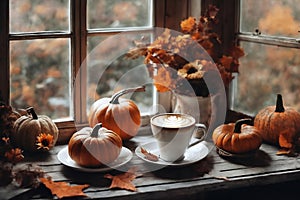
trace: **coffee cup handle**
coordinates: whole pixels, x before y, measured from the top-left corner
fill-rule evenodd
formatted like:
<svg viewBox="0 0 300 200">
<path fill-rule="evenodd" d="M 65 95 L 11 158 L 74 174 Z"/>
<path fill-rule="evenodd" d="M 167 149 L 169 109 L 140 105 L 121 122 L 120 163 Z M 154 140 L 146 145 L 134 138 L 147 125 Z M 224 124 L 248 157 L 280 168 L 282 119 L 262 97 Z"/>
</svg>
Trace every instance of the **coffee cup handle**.
<svg viewBox="0 0 300 200">
<path fill-rule="evenodd" d="M 206 125 L 200 123 L 196 123 L 198 124 L 195 124 L 194 137 L 202 141 L 203 140 L 205 139 L 206 135 L 207 129 Z"/>
</svg>

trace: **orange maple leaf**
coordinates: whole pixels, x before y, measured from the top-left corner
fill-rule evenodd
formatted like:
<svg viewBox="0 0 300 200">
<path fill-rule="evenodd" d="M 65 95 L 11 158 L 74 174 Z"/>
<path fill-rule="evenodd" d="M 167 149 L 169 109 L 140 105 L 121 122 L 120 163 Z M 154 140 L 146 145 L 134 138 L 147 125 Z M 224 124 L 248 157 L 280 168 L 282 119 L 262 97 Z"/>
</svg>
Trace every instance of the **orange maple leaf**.
<svg viewBox="0 0 300 200">
<path fill-rule="evenodd" d="M 21 159 L 22 161 L 24 157 L 22 153 L 22 150 L 18 148 L 14 148 L 16 149 L 12 149 L 8 150 L 5 154 L 5 158 L 6 156 L 7 160 L 13 163 L 16 163 L 21 161 Z"/>
<path fill-rule="evenodd" d="M 231 49 L 231 56 L 235 59 L 239 59 L 239 58 L 244 56 L 245 54 L 244 49 L 238 46 L 233 46 Z"/>
<path fill-rule="evenodd" d="M 112 176 L 114 175 L 108 174 L 104 175 L 104 177 L 112 180 L 112 182 L 109 188 L 116 188 L 125 189 L 131 191 L 135 191 L 137 190 L 135 186 L 132 182 L 136 177 L 141 176 L 140 174 L 137 174 L 137 167 L 132 167 L 125 173 L 123 173 L 118 175 Z"/>
<path fill-rule="evenodd" d="M 169 72 L 166 68 L 160 67 L 157 71 L 157 75 L 153 76 L 154 81 L 154 85 L 155 85 L 158 92 L 165 92 L 170 91 L 170 88 L 172 88 L 174 83 L 174 80 L 171 75 L 170 70 Z"/>
<path fill-rule="evenodd" d="M 65 182 L 54 182 L 50 179 L 52 178 L 40 178 L 40 181 L 49 189 L 50 189 L 52 194 L 57 196 L 60 199 L 64 197 L 68 197 L 83 196 L 87 196 L 86 194 L 82 192 L 82 190 L 90 186 L 88 184 L 80 185 L 76 185 L 72 186 Z"/>
<path fill-rule="evenodd" d="M 279 146 L 283 148 L 290 149 L 293 147 L 293 141 L 294 135 L 290 133 L 293 133 L 297 131 L 286 130 L 279 133 Z"/>
<path fill-rule="evenodd" d="M 226 70 L 230 71 L 231 69 L 231 65 L 233 61 L 233 58 L 229 56 L 222 56 L 222 58 L 220 60 L 221 64 L 224 66 Z"/>
<path fill-rule="evenodd" d="M 182 21 L 180 25 L 183 32 L 187 32 L 187 33 L 191 32 L 195 29 L 196 25 L 196 19 L 194 17 L 190 17 L 187 19 Z"/>
</svg>

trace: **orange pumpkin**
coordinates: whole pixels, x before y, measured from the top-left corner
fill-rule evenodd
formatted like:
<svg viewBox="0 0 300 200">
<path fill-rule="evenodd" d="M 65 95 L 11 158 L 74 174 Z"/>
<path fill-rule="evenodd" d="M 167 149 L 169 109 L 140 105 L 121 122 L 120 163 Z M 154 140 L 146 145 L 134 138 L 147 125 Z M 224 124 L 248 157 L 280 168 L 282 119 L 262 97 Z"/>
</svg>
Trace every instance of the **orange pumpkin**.
<svg viewBox="0 0 300 200">
<path fill-rule="evenodd" d="M 72 135 L 68 144 L 68 152 L 70 157 L 78 164 L 85 167 L 98 167 L 102 165 L 107 165 L 115 160 L 119 155 L 121 151 L 122 145 L 122 141 L 119 135 L 114 132 L 103 127 L 101 123 L 96 124 L 94 128 L 86 127 L 77 132 Z"/>
<path fill-rule="evenodd" d="M 102 98 L 94 102 L 90 109 L 89 116 L 88 115 L 89 124 L 92 128 L 96 123 L 102 123 L 104 127 L 105 127 L 115 132 L 120 135 L 123 140 L 128 140 L 136 135 L 141 123 L 141 119 L 140 112 L 137 106 L 133 101 L 128 99 L 120 98 L 122 95 L 134 92 L 138 92 L 145 91 L 145 86 L 142 87 L 132 88 L 121 90 L 120 92 L 116 93 L 110 98 Z"/>
<path fill-rule="evenodd" d="M 282 95 L 278 94 L 276 102 L 276 106 L 269 106 L 261 110 L 256 116 L 254 122 L 254 126 L 259 129 L 263 140 L 267 142 L 275 145 L 279 145 L 280 147 L 289 149 L 293 147 L 293 145 L 297 142 L 300 137 L 300 113 L 290 107 L 284 107 L 283 104 Z"/>
<path fill-rule="evenodd" d="M 37 115 L 32 107 L 31 107 L 26 110 L 29 115 L 24 115 L 17 119 L 14 124 L 14 131 L 11 135 L 11 140 L 14 146 L 21 148 L 23 150 L 33 152 L 43 150 L 48 150 L 52 148 L 55 144 L 58 138 L 59 131 L 56 125 L 48 116 L 44 115 Z"/>
<path fill-rule="evenodd" d="M 260 147 L 262 143 L 262 139 L 260 135 L 259 130 L 252 126 L 253 122 L 251 119 L 241 119 L 243 120 L 239 120 L 235 123 L 233 123 L 225 124 L 221 125 L 214 130 L 212 136 L 214 144 L 219 148 L 233 154 L 239 154 L 248 153 L 256 150 Z"/>
</svg>

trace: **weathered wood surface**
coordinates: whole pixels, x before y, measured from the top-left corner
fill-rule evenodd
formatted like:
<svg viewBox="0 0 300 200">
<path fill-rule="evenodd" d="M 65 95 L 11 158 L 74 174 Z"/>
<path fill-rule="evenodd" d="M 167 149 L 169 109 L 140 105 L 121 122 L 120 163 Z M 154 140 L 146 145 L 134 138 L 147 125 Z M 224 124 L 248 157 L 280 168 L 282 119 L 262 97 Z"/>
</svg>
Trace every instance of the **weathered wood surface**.
<svg viewBox="0 0 300 200">
<path fill-rule="evenodd" d="M 276 156 L 277 148 L 263 143 L 260 149 L 254 157 L 245 159 L 226 159 L 219 156 L 214 148 L 205 159 L 191 165 L 182 167 L 167 167 L 154 171 L 149 171 L 149 165 L 135 155 L 131 161 L 117 170 L 101 173 L 92 173 L 80 172 L 65 166 L 60 163 L 55 155 L 65 146 L 57 146 L 48 154 L 41 157 L 37 156 L 26 156 L 27 162 L 39 165 L 55 181 L 67 181 L 73 184 L 88 184 L 91 186 L 83 191 L 89 196 L 86 198 L 105 199 L 133 199 L 157 199 L 187 196 L 222 190 L 253 186 L 257 186 L 296 180 L 300 180 L 300 157 Z M 123 172 L 132 166 L 138 166 L 139 171 L 144 175 L 133 181 L 137 188 L 137 192 L 132 192 L 124 190 L 109 190 L 110 180 L 103 177 L 105 173 L 115 174 Z M 17 195 L 15 199 L 35 199 L 44 198 L 48 199 L 52 197 L 49 193 L 42 193 L 39 189 L 30 191 L 24 190 L 22 194 Z M 152 136 L 138 136 L 123 145 L 126 146 L 133 151 L 138 145 L 152 140 Z"/>
</svg>

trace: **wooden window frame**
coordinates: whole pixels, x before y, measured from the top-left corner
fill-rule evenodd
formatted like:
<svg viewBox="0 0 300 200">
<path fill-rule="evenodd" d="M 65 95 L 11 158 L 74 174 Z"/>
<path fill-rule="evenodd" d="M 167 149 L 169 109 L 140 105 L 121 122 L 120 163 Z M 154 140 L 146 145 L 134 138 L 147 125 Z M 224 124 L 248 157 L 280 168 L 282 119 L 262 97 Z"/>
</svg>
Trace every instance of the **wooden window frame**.
<svg viewBox="0 0 300 200">
<path fill-rule="evenodd" d="M 74 83 L 74 78 L 80 69 L 80 67 L 86 56 L 86 51 L 82 51 L 79 49 L 86 49 L 87 43 L 87 36 L 96 33 L 92 31 L 88 32 L 86 22 L 86 10 L 87 0 L 71 0 L 71 8 L 70 6 L 71 17 L 70 32 L 66 31 L 31 33 L 27 33 L 9 34 L 9 0 L 2 0 L 0 3 L 0 16 L 2 20 L 0 20 L 0 64 L 1 68 L 0 81 L 1 100 L 7 104 L 9 104 L 10 89 L 10 70 L 9 72 L 10 64 L 9 54 L 10 48 L 10 40 L 16 40 L 35 39 L 39 38 L 43 39 L 52 38 L 70 38 L 72 48 L 71 51 L 72 81 Z M 179 30 L 179 22 L 183 19 L 189 16 L 191 9 L 192 0 L 154 0 L 154 4 L 153 6 L 154 12 L 153 27 L 165 27 L 176 30 Z M 86 105 L 81 103 L 81 97 L 80 93 L 85 89 L 80 87 L 81 92 L 73 93 L 74 105 L 80 105 L 83 107 L 73 106 L 74 116 L 81 116 L 75 120 L 81 122 L 75 125 L 74 121 L 60 121 L 56 123 L 60 131 L 59 143 L 66 143 L 74 132 L 79 128 L 87 126 L 86 114 L 82 112 L 86 111 Z M 165 95 L 158 96 L 162 101 L 166 99 Z"/>
<path fill-rule="evenodd" d="M 300 49 L 300 38 L 295 38 L 280 36 L 264 35 L 258 34 L 254 34 L 255 30 L 252 31 L 254 32 L 241 32 L 240 29 L 240 23 L 237 23 L 236 28 L 236 37 L 237 41 L 249 42 L 267 45 L 277 46 L 280 47 L 295 48 Z M 237 12 L 238 14 L 237 16 L 239 19 L 240 15 L 240 8 L 241 0 L 236 0 L 237 2 L 236 4 L 237 8 Z"/>
<path fill-rule="evenodd" d="M 240 31 L 240 21 L 241 9 L 240 11 L 241 0 L 228 0 L 224 1 L 216 0 L 202 0 L 201 3 L 202 14 L 205 10 L 209 4 L 216 5 L 220 9 L 219 13 L 219 17 L 220 21 L 217 27 L 214 27 L 221 37 L 222 43 L 222 48 L 224 48 L 225 52 L 228 51 L 231 44 L 235 44 L 237 45 L 241 42 L 247 42 L 260 44 L 269 45 L 280 47 L 293 48 L 300 49 L 300 38 L 293 38 L 278 36 L 264 35 L 260 35 L 254 34 L 255 29 L 251 32 L 244 32 Z M 231 93 L 231 91 L 227 91 L 227 99 L 228 105 L 227 105 L 229 109 L 233 109 L 233 99 L 235 98 L 234 93 Z M 235 88 L 237 83 L 233 81 L 231 87 Z"/>
</svg>

